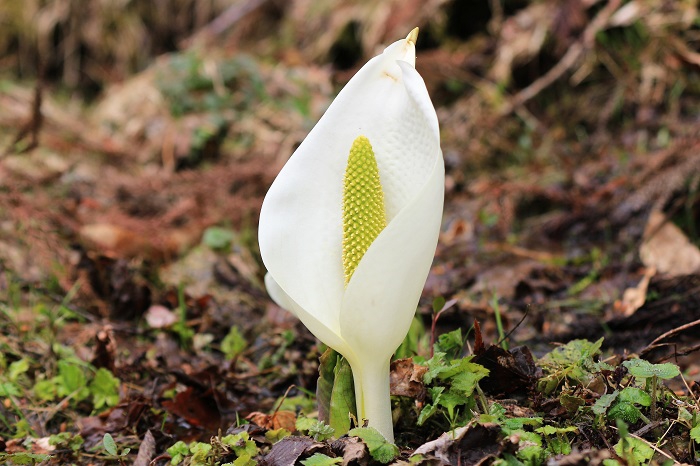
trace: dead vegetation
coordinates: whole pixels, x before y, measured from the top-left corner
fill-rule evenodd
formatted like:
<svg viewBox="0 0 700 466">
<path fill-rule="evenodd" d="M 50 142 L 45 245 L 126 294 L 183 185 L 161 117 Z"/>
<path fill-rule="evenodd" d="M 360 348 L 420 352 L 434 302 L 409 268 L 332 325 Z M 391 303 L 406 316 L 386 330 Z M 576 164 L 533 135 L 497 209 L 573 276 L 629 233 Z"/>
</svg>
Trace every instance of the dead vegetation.
<svg viewBox="0 0 700 466">
<path fill-rule="evenodd" d="M 438 334 L 480 323 L 484 340 L 499 341 L 498 315 L 511 342 L 526 342 L 537 357 L 551 351 L 551 343 L 605 337 L 604 344 L 619 361 L 637 353 L 653 362 L 673 362 L 682 368 L 689 384 L 673 390 L 697 400 L 700 209 L 700 33 L 697 2 L 642 0 L 521 0 L 281 1 L 158 0 L 149 2 L 59 0 L 0 1 L 0 263 L 0 300 L 8 317 L 2 320 L 3 374 L 12 362 L 31 359 L 32 381 L 42 380 L 42 362 L 53 375 L 63 354 L 47 354 L 49 344 L 23 341 L 44 324 L 38 306 L 70 311 L 67 325 L 53 327 L 48 340 L 74 349 L 81 360 L 112 370 L 122 383 L 119 403 L 98 415 L 77 404 L 63 414 L 56 403 L 48 414 L 16 394 L 4 397 L 3 419 L 26 419 L 33 431 L 2 427 L 2 452 L 24 451 L 19 441 L 64 432 L 80 433 L 87 443 L 72 456 L 65 444 L 58 457 L 80 464 L 118 459 L 88 452 L 110 432 L 121 444 L 153 451 L 141 464 L 166 464 L 166 449 L 179 440 L 206 440 L 253 412 L 270 412 L 290 386 L 314 390 L 318 355 L 308 332 L 270 303 L 261 285 L 263 270 L 256 251 L 255 225 L 262 197 L 280 167 L 323 112 L 339 87 L 382 45 L 420 26 L 417 64 L 439 112 L 447 170 L 447 204 L 440 244 L 418 316 L 428 328 L 432 318 L 429 302 L 440 296 L 453 303 L 436 324 Z M 404 460 L 418 447 L 434 465 L 475 458 L 469 465 L 513 453 L 518 447 L 492 425 L 471 423 L 450 441 L 404 423 Z M 591 430 L 570 442 L 578 449 L 555 464 L 598 464 L 614 456 L 615 423 L 601 439 Z M 346 465 L 371 461 L 350 445 L 311 440 L 310 433 L 292 453 L 272 449 L 266 461 L 286 453 L 301 461 L 317 452 L 348 458 Z M 531 394 L 506 408 L 538 411 L 563 424 L 573 416 L 557 400 Z M 656 447 L 679 462 L 698 461 L 693 449 L 660 442 Z M 509 366 L 524 381 L 543 376 L 520 359 Z M 237 352 L 221 343 L 235 326 L 246 349 Z M 266 449 L 272 442 L 252 425 L 247 434 Z M 600 397 L 581 388 L 588 407 Z M 654 443 L 653 429 L 635 433 Z M 498 442 L 493 452 L 477 445 Z"/>
</svg>

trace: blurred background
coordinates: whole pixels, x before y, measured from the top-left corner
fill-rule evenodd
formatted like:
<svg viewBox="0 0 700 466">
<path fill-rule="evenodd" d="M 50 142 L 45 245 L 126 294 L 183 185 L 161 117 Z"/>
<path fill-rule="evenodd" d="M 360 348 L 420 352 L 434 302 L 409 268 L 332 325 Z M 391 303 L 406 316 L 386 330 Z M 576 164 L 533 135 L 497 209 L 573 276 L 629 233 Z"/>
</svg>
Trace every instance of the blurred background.
<svg viewBox="0 0 700 466">
<path fill-rule="evenodd" d="M 515 341 L 529 341 L 535 352 L 541 343 L 606 335 L 605 346 L 640 351 L 662 333 L 700 319 L 700 128 L 700 25 L 697 0 L 13 0 L 0 0 L 0 293 L 3 358 L 0 367 L 29 357 L 37 380 L 55 372 L 55 341 L 73 349 L 81 360 L 110 370 L 130 387 L 121 393 L 130 405 L 120 413 L 139 437 L 150 428 L 173 435 L 156 439 L 163 449 L 179 438 L 184 418 L 202 437 L 248 413 L 266 410 L 292 384 L 313 390 L 318 373 L 315 340 L 295 319 L 270 303 L 261 281 L 264 273 L 256 242 L 257 217 L 264 194 L 275 176 L 342 87 L 364 62 L 418 25 L 417 63 L 438 112 L 447 171 L 445 219 L 436 258 L 419 309 L 412 347 L 424 355 L 433 301 L 453 304 L 440 318 L 439 331 L 468 327 L 478 319 L 486 341 L 497 341 L 506 330 Z M 122 432 L 103 417 L 79 428 L 89 444 L 99 443 L 104 432 Z M 63 414 L 29 416 L 37 431 L 54 432 Z M 672 335 L 674 348 L 699 344 L 690 326 Z M 169 401 L 177 381 L 182 398 L 157 405 L 171 416 L 148 410 L 160 395 Z M 1 436 L 24 436 L 8 423 Z M 197 381 L 218 380 L 215 392 Z M 135 405 L 150 413 L 133 420 Z"/>
<path fill-rule="evenodd" d="M 423 76 L 439 113 L 447 169 L 447 206 L 441 244 L 426 296 L 459 297 L 461 313 L 489 318 L 494 295 L 520 310 L 556 295 L 571 296 L 570 286 L 581 281 L 595 312 L 610 313 L 626 286 L 642 277 L 637 249 L 652 210 L 672 216 L 692 241 L 697 241 L 700 122 L 700 28 L 697 2 L 644 0 L 391 0 L 379 2 L 362 0 L 156 0 L 148 2 L 124 0 L 0 0 L 0 207 L 2 214 L 0 257 L 4 273 L 23 283 L 50 284 L 60 294 L 77 287 L 86 311 L 123 319 L 137 318 L 181 283 L 194 298 L 212 294 L 212 283 L 224 282 L 220 305 L 256 312 L 265 306 L 255 234 L 259 206 L 269 183 L 342 86 L 366 60 L 419 25 L 417 68 Z M 567 308 L 564 300 L 541 308 L 543 314 Z M 534 333 L 553 321 L 536 313 Z"/>
</svg>

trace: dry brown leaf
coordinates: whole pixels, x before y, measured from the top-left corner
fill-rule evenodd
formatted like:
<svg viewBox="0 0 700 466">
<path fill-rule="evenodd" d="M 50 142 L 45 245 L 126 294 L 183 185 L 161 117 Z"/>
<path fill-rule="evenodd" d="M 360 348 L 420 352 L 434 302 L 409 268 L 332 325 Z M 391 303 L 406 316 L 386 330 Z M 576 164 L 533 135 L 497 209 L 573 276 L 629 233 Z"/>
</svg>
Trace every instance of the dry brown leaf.
<svg viewBox="0 0 700 466">
<path fill-rule="evenodd" d="M 342 437 L 331 444 L 332 450 L 338 455 L 342 454 L 342 466 L 348 466 L 351 464 L 363 465 L 368 463 L 368 453 L 365 443 L 357 437 Z"/>
<path fill-rule="evenodd" d="M 406 396 L 418 399 L 420 402 L 424 399 L 426 390 L 422 381 L 423 376 L 428 369 L 427 366 L 422 366 L 414 364 L 412 358 L 405 358 L 391 362 L 390 385 L 390 391 L 392 395 L 401 396 Z"/>
<path fill-rule="evenodd" d="M 149 429 L 145 435 L 143 440 L 139 447 L 137 457 L 134 462 L 132 466 L 148 466 L 156 455 L 156 442 L 152 433 Z"/>
<path fill-rule="evenodd" d="M 331 453 L 327 445 L 307 437 L 288 436 L 273 445 L 270 451 L 259 460 L 258 465 L 263 466 L 295 465 L 302 455 L 309 456 L 317 452 L 327 454 Z"/>
<path fill-rule="evenodd" d="M 656 273 L 656 269 L 654 267 L 650 267 L 645 269 L 643 277 L 637 285 L 637 286 L 628 288 L 624 291 L 622 299 L 615 302 L 614 308 L 615 312 L 626 317 L 632 315 L 635 311 L 643 306 L 646 300 L 648 287 L 650 280 Z"/>
<path fill-rule="evenodd" d="M 117 225 L 106 223 L 97 223 L 83 226 L 80 230 L 79 234 L 82 240 L 104 253 L 104 255 L 115 257 L 131 257 L 139 255 L 148 249 L 148 242 L 131 231 L 125 229 Z"/>
<path fill-rule="evenodd" d="M 296 431 L 296 416 L 294 412 L 285 410 L 280 410 L 270 415 L 260 412 L 252 412 L 245 418 L 260 427 L 274 430 L 283 428 L 291 432 Z"/>
<path fill-rule="evenodd" d="M 640 248 L 640 257 L 645 266 L 655 268 L 659 273 L 671 276 L 687 275 L 700 270 L 700 249 L 691 243 L 683 231 L 667 219 L 661 211 L 655 211 L 650 214 L 643 236 L 644 240 Z"/>
<path fill-rule="evenodd" d="M 513 446 L 508 442 L 502 441 L 501 427 L 493 423 L 478 424 L 471 423 L 454 431 L 444 433 L 437 439 L 426 443 L 416 449 L 414 453 L 436 458 L 446 464 L 488 464 L 505 450 Z"/>
</svg>

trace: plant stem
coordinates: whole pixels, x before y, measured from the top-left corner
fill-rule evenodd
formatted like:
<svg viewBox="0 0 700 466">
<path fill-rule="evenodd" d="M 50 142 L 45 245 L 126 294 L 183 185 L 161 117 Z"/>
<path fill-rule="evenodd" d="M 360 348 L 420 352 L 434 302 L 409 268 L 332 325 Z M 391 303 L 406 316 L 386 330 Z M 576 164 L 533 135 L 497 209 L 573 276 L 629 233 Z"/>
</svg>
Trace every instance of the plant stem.
<svg viewBox="0 0 700 466">
<path fill-rule="evenodd" d="M 389 369 L 390 359 L 383 360 L 375 357 L 363 364 L 350 362 L 353 373 L 358 417 L 358 421 L 362 423 L 364 419 L 368 420 L 368 425 L 379 431 L 392 444 L 394 440 L 393 431 L 393 425 L 391 409 Z"/>
</svg>

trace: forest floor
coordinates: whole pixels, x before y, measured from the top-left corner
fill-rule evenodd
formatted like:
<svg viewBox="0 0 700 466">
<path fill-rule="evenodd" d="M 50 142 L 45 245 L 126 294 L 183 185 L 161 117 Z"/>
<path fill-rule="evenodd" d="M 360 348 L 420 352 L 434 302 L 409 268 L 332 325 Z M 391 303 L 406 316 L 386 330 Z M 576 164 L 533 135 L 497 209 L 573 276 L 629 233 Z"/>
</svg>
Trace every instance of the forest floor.
<svg viewBox="0 0 700 466">
<path fill-rule="evenodd" d="M 114 42 L 82 36 L 52 46 L 80 43 L 81 63 L 46 61 L 41 80 L 25 70 L 33 55 L 2 58 L 0 95 L 0 459 L 11 464 L 258 464 L 277 465 L 456 464 L 699 464 L 700 431 L 700 23 L 695 2 L 607 1 L 478 2 L 467 12 L 460 1 L 348 2 L 330 1 L 320 10 L 307 2 L 247 1 L 242 9 L 216 12 L 164 54 L 153 52 L 136 73 L 123 55 L 98 56 Z M 416 67 L 425 80 L 438 113 L 447 172 L 445 213 L 436 256 L 411 330 L 391 366 L 397 448 L 361 429 L 342 437 L 317 419 L 320 345 L 296 318 L 271 302 L 262 283 L 264 271 L 257 245 L 257 219 L 262 199 L 279 170 L 352 74 L 384 45 L 405 36 L 415 25 L 421 26 Z M 51 24 L 70 39 L 70 21 L 64 18 Z M 121 53 L 142 53 L 126 36 Z M 6 40 L 0 32 L 0 47 L 24 42 Z"/>
</svg>

